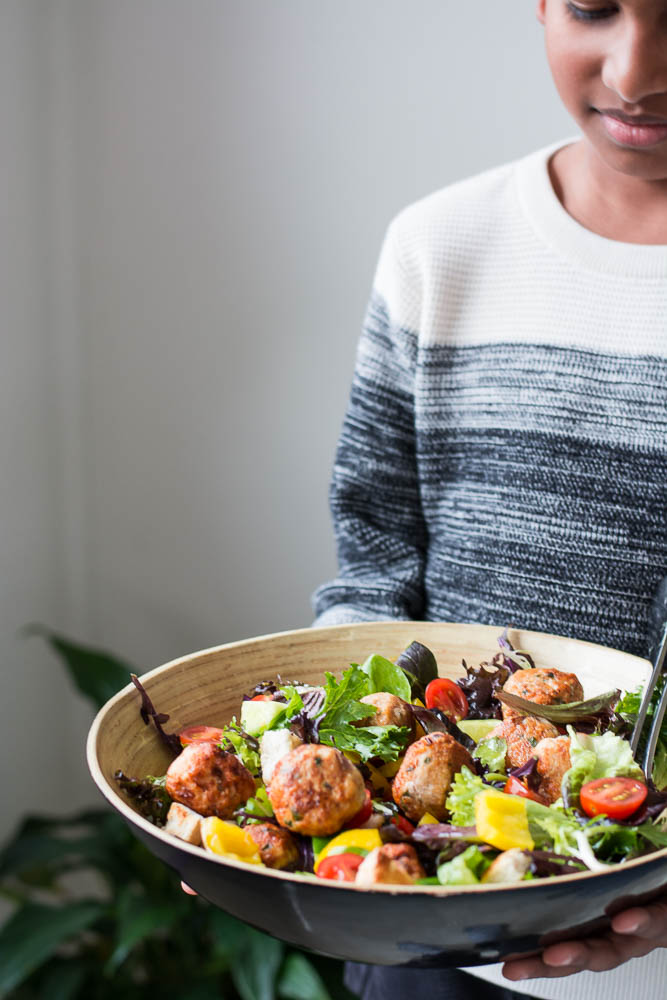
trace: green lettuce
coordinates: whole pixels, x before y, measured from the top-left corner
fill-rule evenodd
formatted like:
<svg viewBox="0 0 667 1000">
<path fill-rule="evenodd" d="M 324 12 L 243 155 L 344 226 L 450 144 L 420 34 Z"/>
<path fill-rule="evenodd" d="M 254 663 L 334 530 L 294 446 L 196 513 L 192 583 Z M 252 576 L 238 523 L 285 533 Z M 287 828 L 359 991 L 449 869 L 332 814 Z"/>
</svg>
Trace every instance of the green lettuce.
<svg viewBox="0 0 667 1000">
<path fill-rule="evenodd" d="M 387 692 L 409 702 L 411 698 L 411 687 L 410 682 L 401 667 L 393 663 L 386 658 L 378 654 L 371 654 L 360 668 L 368 676 L 369 684 L 368 693 Z"/>
<path fill-rule="evenodd" d="M 478 884 L 491 863 L 490 859 L 485 856 L 477 846 L 473 845 L 451 860 L 440 865 L 437 869 L 437 879 L 440 884 L 447 885 Z"/>
<path fill-rule="evenodd" d="M 632 756 L 629 742 L 608 730 L 601 735 L 578 733 L 569 725 L 568 732 L 570 739 L 570 756 L 572 765 L 563 778 L 563 783 L 573 804 L 578 803 L 580 789 L 585 783 L 600 778 L 622 776 L 645 781 L 643 772 Z"/>
<path fill-rule="evenodd" d="M 475 826 L 475 813 L 474 800 L 479 793 L 490 786 L 484 784 L 481 778 L 471 772 L 469 768 L 464 766 L 455 775 L 445 804 L 450 814 L 451 824 L 457 826 Z"/>
<path fill-rule="evenodd" d="M 472 753 L 473 758 L 479 759 L 482 764 L 486 765 L 488 769 L 496 774 L 504 775 L 506 771 L 505 763 L 507 750 L 507 741 L 500 737 L 490 737 L 479 741 Z"/>
</svg>

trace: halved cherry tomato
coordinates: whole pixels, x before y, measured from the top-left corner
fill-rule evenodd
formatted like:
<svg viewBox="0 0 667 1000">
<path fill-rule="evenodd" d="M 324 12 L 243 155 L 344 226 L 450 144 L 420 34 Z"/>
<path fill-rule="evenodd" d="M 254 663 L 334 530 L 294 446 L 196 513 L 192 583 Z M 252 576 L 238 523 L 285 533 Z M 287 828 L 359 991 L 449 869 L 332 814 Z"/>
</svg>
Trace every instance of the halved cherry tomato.
<svg viewBox="0 0 667 1000">
<path fill-rule="evenodd" d="M 271 695 L 267 694 L 261 694 L 255 696 L 250 699 L 252 701 L 272 701 L 273 699 Z"/>
<path fill-rule="evenodd" d="M 371 794 L 368 788 L 365 789 L 366 798 L 364 804 L 356 814 L 344 825 L 343 829 L 355 829 L 363 826 L 369 818 L 372 812 L 372 803 Z"/>
<path fill-rule="evenodd" d="M 585 783 L 580 790 L 580 803 L 585 813 L 591 817 L 605 813 L 610 819 L 625 819 L 634 813 L 643 803 L 647 795 L 647 786 L 638 780 L 626 777 L 610 777 L 598 779 Z"/>
<path fill-rule="evenodd" d="M 205 725 L 195 725 L 186 728 L 180 732 L 179 737 L 182 747 L 194 742 L 219 742 L 225 737 L 222 729 Z"/>
<path fill-rule="evenodd" d="M 412 824 L 405 818 L 401 816 L 393 816 L 390 821 L 394 825 L 405 834 L 410 835 L 414 832 L 415 826 Z"/>
<path fill-rule="evenodd" d="M 455 722 L 466 717 L 469 709 L 467 698 L 461 688 L 452 680 L 448 678 L 437 678 L 429 682 L 425 690 L 425 702 L 428 709 L 437 708 L 444 712 L 451 720 Z"/>
<path fill-rule="evenodd" d="M 534 792 L 525 784 L 519 779 L 515 777 L 509 777 L 504 787 L 503 791 L 507 794 L 520 796 L 544 804 L 544 801 L 540 795 Z"/>
<path fill-rule="evenodd" d="M 320 877 L 338 881 L 353 882 L 357 871 L 364 859 L 360 854 L 344 853 L 325 857 L 318 865 L 317 874 Z"/>
</svg>

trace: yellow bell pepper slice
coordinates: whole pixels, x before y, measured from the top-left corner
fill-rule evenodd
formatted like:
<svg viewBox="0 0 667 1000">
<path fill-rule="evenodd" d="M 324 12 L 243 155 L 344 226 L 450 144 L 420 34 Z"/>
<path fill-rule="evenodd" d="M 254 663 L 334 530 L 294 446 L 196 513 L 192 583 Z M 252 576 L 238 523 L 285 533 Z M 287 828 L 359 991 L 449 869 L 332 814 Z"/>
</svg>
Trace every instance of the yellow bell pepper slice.
<svg viewBox="0 0 667 1000">
<path fill-rule="evenodd" d="M 374 848 L 382 846 L 382 840 L 377 829 L 350 829 L 342 832 L 332 838 L 320 852 L 313 868 L 316 874 L 321 862 L 328 856 L 332 854 L 345 853 L 346 849 L 352 852 L 355 848 L 371 852 Z"/>
<path fill-rule="evenodd" d="M 440 822 L 437 818 L 426 811 L 416 825 L 419 826 L 437 824 Z"/>
<path fill-rule="evenodd" d="M 366 764 L 370 774 L 370 780 L 375 791 L 384 792 L 390 787 L 386 777 L 382 774 L 380 770 L 367 763 Z"/>
<path fill-rule="evenodd" d="M 252 864 L 262 864 L 256 844 L 248 832 L 234 823 L 224 821 L 216 817 L 207 817 L 201 821 L 201 829 L 202 843 L 207 850 L 217 855 Z"/>
<path fill-rule="evenodd" d="M 379 768 L 379 772 L 386 778 L 389 779 L 394 777 L 400 768 L 403 761 L 403 757 L 401 757 L 395 761 L 389 762 L 383 765 Z"/>
<path fill-rule="evenodd" d="M 475 814 L 477 834 L 485 842 L 503 851 L 512 848 L 531 850 L 534 848 L 534 842 L 530 834 L 525 800 L 521 797 L 504 794 L 493 789 L 488 789 L 479 793 L 475 799 Z"/>
</svg>

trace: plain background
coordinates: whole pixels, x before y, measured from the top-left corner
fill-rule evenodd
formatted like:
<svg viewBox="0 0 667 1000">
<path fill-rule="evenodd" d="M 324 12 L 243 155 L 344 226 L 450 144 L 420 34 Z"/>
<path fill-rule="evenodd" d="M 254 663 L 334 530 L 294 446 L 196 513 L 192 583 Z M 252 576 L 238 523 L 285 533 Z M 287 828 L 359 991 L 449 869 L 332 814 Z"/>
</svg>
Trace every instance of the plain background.
<svg viewBox="0 0 667 1000">
<path fill-rule="evenodd" d="M 408 203 L 452 181 L 529 152 L 575 131 L 553 89 L 531 0 L 0 0 L 0 459 L 0 730 L 2 734 L 0 839 L 25 811 L 62 812 L 98 799 L 84 767 L 83 747 L 90 714 L 40 640 L 19 637 L 20 626 L 38 620 L 82 641 L 111 649 L 144 670 L 189 651 L 240 638 L 309 624 L 311 591 L 336 570 L 327 501 L 329 474 L 352 373 L 355 349 L 383 233 L 392 216 Z"/>
</svg>

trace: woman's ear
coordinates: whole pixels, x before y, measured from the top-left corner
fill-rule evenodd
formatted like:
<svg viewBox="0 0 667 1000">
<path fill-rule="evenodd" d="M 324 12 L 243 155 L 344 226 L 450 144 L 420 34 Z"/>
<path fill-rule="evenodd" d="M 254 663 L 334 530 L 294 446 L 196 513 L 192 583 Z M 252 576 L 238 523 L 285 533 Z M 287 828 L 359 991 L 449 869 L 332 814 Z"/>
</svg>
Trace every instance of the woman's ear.
<svg viewBox="0 0 667 1000">
<path fill-rule="evenodd" d="M 545 16 L 546 0 L 538 0 L 536 10 L 536 15 L 540 23 L 544 25 L 545 21 Z"/>
</svg>

